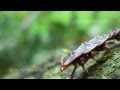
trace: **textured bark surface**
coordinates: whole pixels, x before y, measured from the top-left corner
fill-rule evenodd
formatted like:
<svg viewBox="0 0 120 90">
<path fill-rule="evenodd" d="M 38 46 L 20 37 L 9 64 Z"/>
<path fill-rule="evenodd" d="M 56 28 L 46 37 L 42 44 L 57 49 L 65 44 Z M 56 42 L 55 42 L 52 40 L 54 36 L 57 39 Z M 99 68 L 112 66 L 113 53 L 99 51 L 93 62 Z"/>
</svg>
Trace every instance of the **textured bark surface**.
<svg viewBox="0 0 120 90">
<path fill-rule="evenodd" d="M 120 47 L 117 47 L 113 49 L 112 50 L 109 55 L 103 58 L 103 62 L 101 63 L 96 63 L 94 66 L 90 68 L 91 70 L 91 75 L 86 78 L 91 79 L 120 79 Z"/>
</svg>

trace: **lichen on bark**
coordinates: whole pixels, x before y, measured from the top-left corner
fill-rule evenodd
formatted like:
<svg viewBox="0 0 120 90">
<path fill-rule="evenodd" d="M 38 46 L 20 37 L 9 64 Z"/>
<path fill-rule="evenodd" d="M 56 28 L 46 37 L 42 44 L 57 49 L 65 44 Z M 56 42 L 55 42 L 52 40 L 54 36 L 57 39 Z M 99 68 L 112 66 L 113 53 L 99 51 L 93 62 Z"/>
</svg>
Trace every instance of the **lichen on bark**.
<svg viewBox="0 0 120 90">
<path fill-rule="evenodd" d="M 88 79 L 120 79 L 120 47 L 115 47 L 117 48 L 112 49 L 110 53 L 108 54 L 110 55 L 104 56 L 103 61 L 103 62 L 99 63 L 101 62 L 96 63 L 95 65 L 90 68 L 91 69 L 90 76 L 86 77 Z"/>
</svg>

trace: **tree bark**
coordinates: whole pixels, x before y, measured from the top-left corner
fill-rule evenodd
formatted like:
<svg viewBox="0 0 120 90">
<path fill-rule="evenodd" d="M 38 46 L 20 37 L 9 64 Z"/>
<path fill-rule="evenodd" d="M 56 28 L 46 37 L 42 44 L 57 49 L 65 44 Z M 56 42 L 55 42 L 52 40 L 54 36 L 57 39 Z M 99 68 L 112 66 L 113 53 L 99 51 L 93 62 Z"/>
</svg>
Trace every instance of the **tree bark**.
<svg viewBox="0 0 120 90">
<path fill-rule="evenodd" d="M 119 46 L 115 48 L 111 50 L 111 51 L 106 57 L 106 54 L 103 58 L 102 62 L 97 62 L 96 64 L 89 68 L 90 70 L 90 71 L 91 74 L 85 78 L 88 79 L 120 79 L 120 47 Z"/>
</svg>

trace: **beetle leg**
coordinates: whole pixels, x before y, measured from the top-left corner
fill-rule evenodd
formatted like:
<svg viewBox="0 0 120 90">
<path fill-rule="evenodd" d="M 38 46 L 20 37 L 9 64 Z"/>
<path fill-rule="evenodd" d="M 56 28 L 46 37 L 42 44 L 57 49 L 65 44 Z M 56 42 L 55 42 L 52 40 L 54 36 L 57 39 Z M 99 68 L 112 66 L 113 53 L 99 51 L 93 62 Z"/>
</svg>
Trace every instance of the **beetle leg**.
<svg viewBox="0 0 120 90">
<path fill-rule="evenodd" d="M 95 58 L 96 55 L 98 55 L 98 51 L 92 51 L 91 54 L 91 59 L 92 57 L 94 61 L 96 61 Z"/>
<path fill-rule="evenodd" d="M 89 76 L 90 74 L 87 69 L 84 65 L 80 59 L 78 63 L 80 65 L 85 72 L 85 74 L 86 72 Z"/>
<path fill-rule="evenodd" d="M 106 45 L 104 45 L 104 48 L 107 50 L 111 49 Z"/>
<path fill-rule="evenodd" d="M 96 52 L 94 51 L 93 50 L 90 54 L 90 57 L 93 58 L 96 56 Z"/>
<path fill-rule="evenodd" d="M 77 63 L 72 64 L 74 65 L 74 68 L 71 74 L 71 77 L 70 77 L 72 80 L 77 67 Z"/>
<path fill-rule="evenodd" d="M 105 54 L 104 52 L 105 55 L 111 52 L 110 47 L 106 45 L 105 44 L 103 48 L 106 49 Z"/>
<path fill-rule="evenodd" d="M 90 74 L 84 65 L 81 65 L 83 69 L 85 72 L 85 74 L 86 72 L 89 76 Z"/>
</svg>

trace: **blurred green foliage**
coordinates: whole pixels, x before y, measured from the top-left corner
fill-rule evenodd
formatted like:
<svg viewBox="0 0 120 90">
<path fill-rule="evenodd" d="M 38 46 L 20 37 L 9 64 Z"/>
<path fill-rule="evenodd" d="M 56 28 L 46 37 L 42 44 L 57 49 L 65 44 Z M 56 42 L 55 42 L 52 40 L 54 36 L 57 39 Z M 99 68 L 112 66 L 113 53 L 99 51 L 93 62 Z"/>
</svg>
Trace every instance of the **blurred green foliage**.
<svg viewBox="0 0 120 90">
<path fill-rule="evenodd" d="M 57 49 L 62 50 L 64 48 L 71 50 L 75 49 L 76 48 L 83 42 L 90 39 L 91 38 L 109 31 L 113 29 L 114 28 L 119 28 L 120 24 L 120 12 L 114 11 L 38 11 L 9 11 L 1 11 L 0 14 L 0 77 L 2 78 L 4 75 L 9 74 L 9 68 L 14 67 L 18 68 L 30 66 L 30 67 L 39 65 L 45 61 L 49 60 L 48 57 L 50 57 L 53 53 L 51 52 Z M 64 52 L 60 51 L 60 54 Z"/>
</svg>

